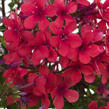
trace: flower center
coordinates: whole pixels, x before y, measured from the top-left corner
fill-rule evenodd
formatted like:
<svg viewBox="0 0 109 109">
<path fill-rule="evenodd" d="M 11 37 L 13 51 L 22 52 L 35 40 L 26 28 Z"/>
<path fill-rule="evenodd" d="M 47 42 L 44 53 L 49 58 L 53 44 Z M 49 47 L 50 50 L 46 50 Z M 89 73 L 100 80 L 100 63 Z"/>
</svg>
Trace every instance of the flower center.
<svg viewBox="0 0 109 109">
<path fill-rule="evenodd" d="M 40 8 L 37 8 L 35 12 L 35 15 L 40 18 L 44 16 L 44 10 Z"/>
<path fill-rule="evenodd" d="M 64 86 L 60 86 L 58 89 L 58 93 L 61 95 L 63 95 L 65 91 L 65 87 Z"/>
<path fill-rule="evenodd" d="M 66 10 L 64 9 L 60 10 L 59 9 L 58 15 L 65 16 L 66 14 Z"/>
<path fill-rule="evenodd" d="M 67 34 L 63 33 L 61 35 L 61 40 L 63 40 L 67 39 Z"/>
<path fill-rule="evenodd" d="M 85 50 L 87 46 L 83 43 L 79 48 L 80 51 L 84 51 Z"/>
</svg>

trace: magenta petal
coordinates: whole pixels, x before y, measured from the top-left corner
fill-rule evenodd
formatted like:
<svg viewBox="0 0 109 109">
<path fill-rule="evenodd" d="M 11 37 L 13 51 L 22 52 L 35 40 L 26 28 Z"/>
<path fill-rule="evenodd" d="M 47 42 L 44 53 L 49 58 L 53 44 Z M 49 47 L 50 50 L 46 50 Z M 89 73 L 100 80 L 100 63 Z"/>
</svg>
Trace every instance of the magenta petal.
<svg viewBox="0 0 109 109">
<path fill-rule="evenodd" d="M 69 52 L 69 48 L 68 44 L 62 41 L 60 41 L 59 45 L 59 49 L 58 50 L 59 54 L 61 54 L 63 56 L 67 56 Z"/>
<path fill-rule="evenodd" d="M 69 54 L 66 56 L 69 58 L 74 62 L 76 62 L 78 59 L 78 49 L 76 48 L 70 48 Z"/>
<path fill-rule="evenodd" d="M 65 6 L 64 1 L 65 0 L 54 0 L 54 4 L 57 5 L 62 6 L 60 7 L 64 7 Z"/>
<path fill-rule="evenodd" d="M 51 36 L 50 43 L 52 46 L 57 48 L 59 44 L 59 37 L 57 36 L 53 36 L 52 38 Z"/>
<path fill-rule="evenodd" d="M 95 79 L 95 75 L 93 74 L 91 75 L 85 76 L 84 74 L 84 77 L 85 81 L 89 83 L 93 83 Z"/>
<path fill-rule="evenodd" d="M 106 84 L 108 81 L 108 72 L 107 71 L 103 73 L 102 76 L 102 84 Z"/>
<path fill-rule="evenodd" d="M 94 57 L 98 56 L 102 51 L 98 45 L 94 44 L 90 45 L 88 48 L 88 52 L 89 56 Z"/>
<path fill-rule="evenodd" d="M 6 30 L 4 33 L 4 37 L 7 42 L 18 42 L 19 40 L 19 38 L 18 33 L 12 30 Z"/>
<path fill-rule="evenodd" d="M 42 108 L 40 109 L 44 109 L 47 108 L 45 109 L 49 109 L 48 108 L 50 104 L 50 102 L 48 96 L 48 95 L 45 95 L 41 97 L 41 103 L 44 107 L 45 105 L 45 108 Z"/>
<path fill-rule="evenodd" d="M 55 104 L 56 109 L 62 109 L 64 106 L 64 101 L 63 96 L 57 96 L 59 95 L 55 96 L 54 100 L 53 101 L 54 106 Z"/>
<path fill-rule="evenodd" d="M 49 25 L 49 27 L 50 31 L 54 33 L 55 34 L 57 34 L 61 32 L 63 30 L 57 26 L 54 22 L 51 22 Z"/>
<path fill-rule="evenodd" d="M 67 12 L 68 14 L 73 13 L 77 10 L 77 3 L 75 2 L 70 2 L 66 7 Z"/>
<path fill-rule="evenodd" d="M 82 65 L 81 67 L 81 71 L 85 76 L 92 75 L 93 74 L 93 70 L 91 66 L 89 65 Z"/>
<path fill-rule="evenodd" d="M 25 28 L 29 29 L 33 29 L 35 26 L 37 22 L 37 18 L 36 17 L 32 15 L 33 16 L 29 16 L 29 17 L 25 19 L 24 24 Z"/>
<path fill-rule="evenodd" d="M 67 17 L 66 19 L 65 17 L 66 21 L 66 25 L 64 31 L 69 32 L 67 33 L 72 33 L 77 27 L 77 25 L 76 20 L 72 18 L 73 19 L 71 19 Z"/>
<path fill-rule="evenodd" d="M 97 101 L 91 101 L 91 102 L 88 106 L 89 109 L 98 109 L 97 106 Z"/>
<path fill-rule="evenodd" d="M 56 62 L 57 56 L 57 54 L 55 50 L 54 49 L 50 49 L 49 52 L 48 60 L 51 62 Z"/>
<path fill-rule="evenodd" d="M 82 42 L 82 41 L 79 35 L 77 34 L 73 34 L 69 36 L 70 41 L 69 39 L 69 41 L 71 45 L 72 48 L 77 48 L 81 46 Z"/>
<path fill-rule="evenodd" d="M 39 47 L 39 49 L 41 53 L 42 56 L 47 58 L 49 55 L 49 51 L 47 47 L 46 46 L 43 46 Z"/>
<path fill-rule="evenodd" d="M 35 66 L 39 64 L 40 64 L 41 59 L 43 59 L 43 57 L 39 50 L 38 50 L 34 51 L 34 52 L 32 56 L 32 64 Z"/>
<path fill-rule="evenodd" d="M 70 104 L 71 103 L 75 102 L 79 99 L 79 95 L 77 91 L 73 90 L 67 90 L 65 94 L 64 95 L 64 96 L 67 100 Z"/>
<path fill-rule="evenodd" d="M 56 15 L 56 9 L 57 9 L 55 5 L 48 5 L 46 8 L 46 16 L 51 16 L 52 17 Z"/>
<path fill-rule="evenodd" d="M 64 19 L 58 16 L 54 22 L 57 27 L 62 27 L 64 23 Z"/>
<path fill-rule="evenodd" d="M 28 4 L 24 3 L 26 4 L 21 5 L 21 10 L 24 14 L 25 15 L 31 15 L 32 13 L 33 12 L 34 12 L 36 8 L 31 4 Z"/>
<path fill-rule="evenodd" d="M 93 38 L 94 42 L 101 41 L 102 40 L 104 36 L 103 32 L 99 30 L 95 30 L 94 33 L 94 40 Z"/>
<path fill-rule="evenodd" d="M 80 4 L 85 6 L 89 6 L 90 4 L 88 0 L 77 0 Z"/>
<path fill-rule="evenodd" d="M 49 21 L 45 18 L 41 20 L 39 20 L 39 26 L 40 30 L 43 30 L 41 31 L 46 30 L 47 26 L 49 25 Z"/>
<path fill-rule="evenodd" d="M 89 55 L 85 52 L 80 52 L 79 54 L 79 58 L 80 62 L 84 64 L 88 64 L 89 63 L 91 59 Z"/>
</svg>

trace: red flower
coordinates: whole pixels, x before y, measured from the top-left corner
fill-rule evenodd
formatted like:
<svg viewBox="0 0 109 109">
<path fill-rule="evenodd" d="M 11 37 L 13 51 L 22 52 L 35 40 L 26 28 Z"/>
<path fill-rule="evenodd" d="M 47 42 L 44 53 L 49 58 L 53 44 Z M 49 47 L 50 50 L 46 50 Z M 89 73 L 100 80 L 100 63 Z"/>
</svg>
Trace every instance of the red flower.
<svg viewBox="0 0 109 109">
<path fill-rule="evenodd" d="M 106 54 L 109 55 L 109 31 L 108 31 L 105 38 L 105 44 L 106 50 Z"/>
<path fill-rule="evenodd" d="M 69 88 L 72 86 L 68 86 L 70 85 L 65 81 L 61 78 L 63 77 L 58 76 L 60 77 L 56 77 L 58 78 L 57 82 L 57 86 L 53 91 L 51 94 L 53 101 L 53 103 L 57 109 L 62 109 L 64 106 L 64 98 L 62 97 L 65 97 L 69 103 L 76 102 L 78 100 L 79 96 L 78 92 L 74 90 L 68 89 Z"/>
<path fill-rule="evenodd" d="M 21 59 L 16 52 L 11 52 L 13 53 L 7 54 L 3 57 L 5 60 L 5 64 L 20 63 L 19 64 L 22 62 Z"/>
<path fill-rule="evenodd" d="M 54 88 L 55 86 L 56 88 L 56 81 L 57 79 L 55 74 L 51 73 L 50 74 L 49 68 L 45 65 L 41 65 L 38 70 L 43 77 L 44 75 L 44 77 L 46 80 L 46 87 L 45 85 L 47 93 L 50 93 Z M 52 78 L 51 79 L 51 77 L 52 77 Z"/>
<path fill-rule="evenodd" d="M 8 18 L 4 18 L 3 21 L 3 22 L 7 29 L 4 33 L 4 37 L 6 42 L 14 42 L 15 45 L 18 43 L 21 36 L 21 31 L 23 27 L 23 26 L 19 17 L 13 12 L 11 12 L 9 20 Z"/>
<path fill-rule="evenodd" d="M 91 3 L 87 0 L 75 0 L 78 2 L 82 5 L 87 6 L 91 5 L 89 4 Z"/>
<path fill-rule="evenodd" d="M 75 28 L 76 30 L 76 23 L 74 19 L 73 22 L 69 24 L 67 24 L 64 28 L 64 30 L 61 29 L 63 28 L 59 28 L 54 24 L 56 23 L 51 23 L 50 25 L 50 29 L 55 35 L 56 33 L 56 36 L 52 36 L 51 38 L 51 42 L 50 40 L 52 46 L 56 48 L 59 54 L 63 56 L 67 56 L 70 52 L 72 50 L 74 50 L 70 48 L 78 48 L 81 44 L 82 43 L 81 39 L 78 34 L 73 34 L 72 32 Z"/>
<path fill-rule="evenodd" d="M 54 16 L 55 14 L 55 10 L 53 5 L 50 5 L 45 8 L 46 2 L 46 0 L 36 0 L 34 4 L 28 4 L 30 3 L 26 4 L 26 3 L 21 6 L 21 9 L 24 14 L 30 16 L 26 18 L 24 22 L 25 29 L 26 28 L 31 29 L 35 27 L 38 21 L 39 24 L 39 28 L 42 30 L 45 30 L 49 24 L 49 22 L 47 18 L 45 17 L 48 16 Z"/>
<path fill-rule="evenodd" d="M 108 107 L 106 106 L 102 106 L 98 107 L 97 101 L 92 101 L 88 106 L 89 109 L 108 109 Z"/>
<path fill-rule="evenodd" d="M 108 66 L 109 60 L 109 56 L 106 54 L 104 53 L 99 56 L 94 60 L 94 64 L 93 65 L 97 73 L 97 75 L 102 75 L 102 83 L 105 84 L 107 83 L 109 76 L 109 72 L 108 74 L 109 70 L 109 64 Z"/>
<path fill-rule="evenodd" d="M 54 4 L 56 7 L 56 13 L 57 17 L 55 21 L 55 25 L 59 27 L 62 27 L 63 23 L 64 25 L 64 20 L 65 20 L 67 24 L 68 22 L 73 20 L 73 19 L 69 14 L 76 12 L 77 8 L 77 3 L 75 2 L 69 2 L 66 6 L 64 0 L 54 0 Z"/>
<path fill-rule="evenodd" d="M 33 48 L 32 53 L 32 61 L 33 65 L 37 65 L 40 64 L 40 61 L 45 58 L 49 59 L 48 60 L 48 61 L 53 62 L 55 62 L 57 57 L 57 53 L 56 52 L 50 45 L 50 37 L 51 35 L 47 30 L 42 32 L 37 32 L 37 33 L 34 39 L 30 41 L 30 46 Z"/>
<path fill-rule="evenodd" d="M 68 80 L 70 81 L 69 85 L 71 83 L 73 85 L 77 84 L 78 83 L 79 83 L 82 78 L 81 73 L 83 73 L 85 81 L 89 83 L 92 83 L 94 81 L 95 77 L 95 75 L 94 75 L 92 67 L 89 65 L 84 65 L 80 63 L 76 62 L 78 63 L 72 63 L 71 62 L 70 67 L 72 67 L 64 71 L 62 75 Z"/>
<path fill-rule="evenodd" d="M 5 71 L 3 75 L 3 77 L 5 77 L 7 82 L 10 82 L 11 80 L 12 84 L 20 84 L 24 83 L 23 77 L 28 74 L 28 73 L 27 69 L 23 69 L 19 67 L 14 67 L 16 68 L 10 68 L 10 69 Z"/>
<path fill-rule="evenodd" d="M 108 0 L 104 0 L 106 1 L 102 4 L 101 2 L 100 4 L 100 1 L 97 2 L 99 10 L 99 13 L 102 19 L 105 21 L 109 22 L 109 18 L 108 13 L 109 15 L 109 10 L 108 5 L 109 7 L 109 1 Z"/>
<path fill-rule="evenodd" d="M 43 71 L 42 70 L 41 74 L 37 75 L 38 74 L 30 73 L 28 76 L 28 82 L 35 82 L 35 86 L 34 84 L 32 91 L 31 89 L 32 93 L 34 93 L 34 95 L 40 97 L 41 99 L 41 104 L 45 106 L 46 109 L 48 109 L 50 102 L 48 96 L 48 94 L 46 90 L 47 86 L 46 88 L 47 80 L 43 72 L 43 75 L 41 75 Z M 44 70 L 42 66 L 41 68 Z M 47 70 L 46 66 L 45 69 L 46 70 Z M 46 71 L 45 70 L 46 73 L 45 74 L 48 72 Z"/>
<path fill-rule="evenodd" d="M 88 106 L 89 109 L 98 109 L 97 106 L 97 102 L 96 101 L 92 101 Z"/>
<path fill-rule="evenodd" d="M 50 104 L 49 98 L 47 93 L 46 95 L 42 95 L 41 98 L 41 104 L 44 105 L 45 108 L 43 109 L 48 109 L 48 108 Z"/>
<path fill-rule="evenodd" d="M 7 101 L 8 105 L 12 105 L 13 104 L 17 101 L 19 101 L 21 100 L 16 98 L 15 100 L 12 96 L 8 96 Z"/>
<path fill-rule="evenodd" d="M 88 64 L 90 62 L 91 58 L 92 57 L 96 57 L 97 56 L 104 51 L 103 48 L 104 47 L 101 47 L 98 45 L 94 43 L 97 42 L 101 40 L 102 40 L 103 36 L 103 33 L 102 32 L 98 30 L 93 30 L 95 31 L 91 32 L 91 26 L 87 25 L 84 25 L 81 30 L 82 40 L 82 44 L 78 50 L 75 52 L 79 52 L 79 58 L 80 62 L 82 62 L 84 64 Z"/>
</svg>

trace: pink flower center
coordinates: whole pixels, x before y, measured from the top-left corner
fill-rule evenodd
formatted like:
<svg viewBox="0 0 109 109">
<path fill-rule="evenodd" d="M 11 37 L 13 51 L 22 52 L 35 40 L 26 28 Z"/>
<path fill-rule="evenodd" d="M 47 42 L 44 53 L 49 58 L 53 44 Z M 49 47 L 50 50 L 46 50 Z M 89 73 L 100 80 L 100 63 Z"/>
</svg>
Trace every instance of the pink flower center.
<svg viewBox="0 0 109 109">
<path fill-rule="evenodd" d="M 80 51 L 84 51 L 86 49 L 87 45 L 83 43 L 79 48 Z"/>
<path fill-rule="evenodd" d="M 67 39 L 67 34 L 66 33 L 62 33 L 61 36 L 61 40 L 63 40 Z"/>
<path fill-rule="evenodd" d="M 65 87 L 63 86 L 59 86 L 57 91 L 59 95 L 64 95 L 65 91 Z"/>
<path fill-rule="evenodd" d="M 77 64 L 73 66 L 73 69 L 77 71 L 78 70 L 80 69 L 80 65 L 78 64 Z"/>
<path fill-rule="evenodd" d="M 57 14 L 61 16 L 65 16 L 66 14 L 66 10 L 64 9 L 62 9 L 58 11 Z"/>
<path fill-rule="evenodd" d="M 44 10 L 43 9 L 38 7 L 35 12 L 35 16 L 39 18 L 39 19 L 42 18 L 43 18 L 44 14 Z"/>
</svg>

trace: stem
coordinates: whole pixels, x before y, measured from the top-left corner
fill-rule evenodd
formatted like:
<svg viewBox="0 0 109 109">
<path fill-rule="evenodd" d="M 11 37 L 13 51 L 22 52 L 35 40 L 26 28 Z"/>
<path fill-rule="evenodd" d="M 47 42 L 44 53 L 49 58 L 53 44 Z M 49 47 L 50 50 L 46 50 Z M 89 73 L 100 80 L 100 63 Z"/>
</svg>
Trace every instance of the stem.
<svg viewBox="0 0 109 109">
<path fill-rule="evenodd" d="M 0 1 L 2 2 L 2 16 L 5 17 L 6 16 L 5 13 L 5 0 Z"/>
<path fill-rule="evenodd" d="M 30 83 L 28 84 L 27 84 L 23 86 L 20 87 L 20 89 L 22 89 L 30 87 L 34 85 L 34 83 Z"/>
</svg>

